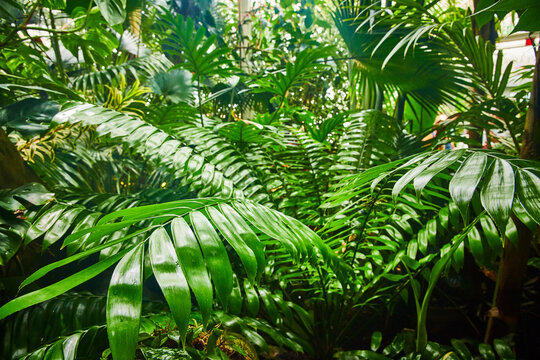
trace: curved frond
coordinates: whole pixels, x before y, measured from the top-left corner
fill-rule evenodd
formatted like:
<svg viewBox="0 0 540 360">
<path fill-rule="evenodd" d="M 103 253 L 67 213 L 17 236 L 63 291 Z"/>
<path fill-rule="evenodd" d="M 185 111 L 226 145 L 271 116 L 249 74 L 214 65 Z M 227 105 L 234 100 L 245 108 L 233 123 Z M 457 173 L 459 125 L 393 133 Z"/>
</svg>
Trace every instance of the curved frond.
<svg viewBox="0 0 540 360">
<path fill-rule="evenodd" d="M 69 293 L 20 312 L 2 323 L 2 334 L 4 334 L 4 340 L 1 344 L 0 353 L 4 359 L 29 358 L 42 359 L 47 353 L 64 354 L 57 358 L 75 359 L 76 352 L 81 356 L 85 354 L 91 356 L 98 356 L 100 352 L 90 350 L 100 341 L 102 348 L 106 348 L 106 338 L 103 326 L 105 322 L 105 297 L 84 293 Z M 51 345 L 50 341 L 61 336 L 60 344 Z M 23 357 L 21 356 L 31 352 L 34 354 Z M 77 344 L 84 344 L 79 350 Z M 101 332 L 100 336 L 96 337 L 97 332 Z M 42 348 L 43 343 L 48 344 Z"/>
<path fill-rule="evenodd" d="M 132 76 L 136 79 L 147 78 L 151 78 L 154 74 L 166 71 L 172 66 L 171 62 L 161 55 L 148 55 L 125 62 L 119 65 L 112 65 L 106 69 L 77 76 L 73 81 L 73 88 L 84 91 L 95 89 L 97 85 L 110 85 L 120 81 L 122 76 L 127 77 Z"/>
<path fill-rule="evenodd" d="M 143 156 L 155 162 L 157 166 L 165 167 L 175 175 L 183 177 L 186 185 L 190 185 L 193 189 L 202 191 L 201 195 L 220 194 L 224 196 L 243 196 L 240 190 L 234 190 L 233 182 L 228 179 L 202 156 L 195 153 L 192 148 L 185 146 L 178 140 L 163 131 L 148 123 L 108 109 L 88 104 L 79 104 L 62 111 L 54 117 L 54 122 L 59 123 L 76 123 L 81 122 L 86 125 L 97 126 L 96 132 L 100 136 L 107 135 L 111 138 L 119 140 Z"/>
<path fill-rule="evenodd" d="M 400 128 L 396 119 L 376 110 L 366 110 L 353 114 L 351 114 L 344 124 L 344 133 L 341 139 L 335 162 L 330 169 L 338 175 L 354 173 L 358 173 L 377 165 L 388 162 L 396 156 L 398 151 L 397 144 L 400 133 Z"/>
<path fill-rule="evenodd" d="M 176 65 L 193 73 L 196 78 L 209 77 L 214 75 L 225 76 L 229 75 L 232 69 L 232 62 L 226 56 L 229 52 L 228 48 L 219 47 L 217 43 L 217 36 L 213 35 L 209 37 L 205 36 L 206 31 L 204 27 L 195 28 L 193 20 L 189 17 L 185 18 L 181 15 L 174 16 L 171 12 L 166 12 L 161 17 L 163 32 L 165 37 L 162 42 L 163 47 L 174 57 L 178 57 L 182 62 Z"/>
<path fill-rule="evenodd" d="M 518 202 L 522 205 L 525 211 L 536 223 L 540 223 L 540 206 L 538 194 L 540 190 L 540 180 L 535 169 L 537 165 L 533 162 L 517 159 L 493 152 L 487 151 L 478 151 L 461 149 L 454 151 L 447 150 L 421 154 L 408 159 L 404 164 L 392 164 L 393 168 L 388 165 L 376 168 L 372 171 L 382 173 L 371 185 L 372 189 L 398 174 L 402 174 L 392 187 L 392 195 L 395 199 L 407 188 L 413 188 L 419 198 L 427 185 L 434 177 L 445 176 L 449 171 L 452 175 L 451 180 L 446 176 L 446 186 L 451 199 L 455 202 L 467 222 L 469 209 L 475 193 L 480 195 L 481 205 L 495 222 L 500 232 L 504 234 L 511 213 Z M 366 179 L 365 175 L 350 177 L 348 186 L 354 186 L 362 184 Z"/>
<path fill-rule="evenodd" d="M 440 31 L 443 26 L 420 3 L 404 2 L 388 8 L 376 2 L 359 0 L 336 2 L 336 9 L 334 13 L 334 21 L 342 36 L 352 56 L 360 62 L 360 69 L 368 77 L 408 95 L 428 109 L 433 109 L 443 103 L 455 103 L 456 98 L 465 99 L 470 82 L 463 73 L 463 69 L 453 61 L 452 54 L 448 54 L 447 44 L 431 34 Z"/>
<path fill-rule="evenodd" d="M 263 185 L 263 178 L 259 176 L 257 169 L 249 160 L 248 156 L 242 151 L 231 144 L 228 139 L 213 131 L 206 127 L 202 127 L 198 125 L 186 123 L 173 123 L 170 125 L 165 125 L 168 131 L 184 142 L 188 144 L 196 151 L 202 155 L 207 161 L 215 166 L 224 176 L 232 181 L 237 189 L 241 190 L 245 195 L 253 200 L 263 203 L 268 203 L 270 199 Z"/>
<path fill-rule="evenodd" d="M 127 293 L 137 293 L 141 291 L 142 282 L 127 280 L 124 276 L 139 276 L 142 255 L 147 252 L 145 243 L 149 242 L 175 249 L 178 259 L 165 268 L 156 264 L 153 269 L 161 287 L 166 285 L 160 280 L 168 276 L 164 271 L 173 269 L 184 274 L 190 288 L 194 293 L 205 319 L 210 314 L 214 291 L 222 307 L 227 308 L 233 287 L 233 271 L 239 276 L 255 279 L 264 267 L 264 248 L 259 237 L 263 234 L 273 239 L 290 254 L 295 261 L 313 261 L 318 258 L 339 270 L 340 262 L 333 252 L 308 228 L 296 220 L 252 202 L 241 200 L 200 199 L 188 200 L 124 209 L 104 216 L 92 227 L 72 233 L 64 241 L 65 247 L 91 234 L 85 241 L 91 245 L 97 238 L 123 230 L 123 237 L 89 249 L 40 269 L 24 282 L 23 286 L 30 284 L 55 269 L 120 243 L 127 245 L 121 249 L 112 250 L 106 257 L 82 271 L 51 285 L 19 297 L 5 304 L 0 310 L 0 319 L 30 306 L 45 301 L 63 293 L 98 275 L 119 261 L 113 276 L 114 280 L 109 290 L 108 310 L 113 316 L 120 305 L 130 307 L 129 321 L 119 323 L 108 317 L 109 340 L 116 343 L 116 350 L 127 344 L 134 345 L 132 336 L 136 336 L 140 316 L 139 303 Z M 241 263 L 232 268 L 229 251 L 239 257 Z M 203 274 L 212 281 L 213 286 L 208 282 L 201 282 L 200 278 Z M 156 246 L 150 246 L 150 259 L 154 258 Z M 224 245 L 225 241 L 230 247 L 228 251 Z M 173 310 L 178 308 L 169 302 Z M 234 234 L 230 231 L 232 227 L 236 229 Z M 206 262 L 195 261 L 204 258 Z M 111 345 L 114 357 L 115 347 Z"/>
</svg>

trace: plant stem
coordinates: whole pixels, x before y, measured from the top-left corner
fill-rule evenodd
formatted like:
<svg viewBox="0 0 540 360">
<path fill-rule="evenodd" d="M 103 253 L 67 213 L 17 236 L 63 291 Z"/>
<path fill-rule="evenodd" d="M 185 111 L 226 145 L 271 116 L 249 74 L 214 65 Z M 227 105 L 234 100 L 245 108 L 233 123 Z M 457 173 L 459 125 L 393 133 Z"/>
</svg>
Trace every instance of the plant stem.
<svg viewBox="0 0 540 360">
<path fill-rule="evenodd" d="M 198 100 L 199 104 L 198 103 L 199 110 L 201 127 L 204 127 L 204 123 L 202 107 L 201 90 L 200 82 L 202 77 L 198 76 L 197 87 Z"/>
<path fill-rule="evenodd" d="M 503 117 L 502 119 L 507 129 L 508 130 L 513 142 L 516 149 L 517 153 L 520 153 L 521 151 L 521 147 L 517 139 L 515 134 L 512 130 L 507 120 Z"/>
<path fill-rule="evenodd" d="M 29 22 L 34 14 L 35 11 L 39 5 L 40 5 L 41 1 L 36 1 L 36 2 L 30 10 L 27 17 L 25 19 L 19 26 L 13 28 L 6 36 L 2 42 L 0 42 L 0 48 L 7 46 L 10 41 L 17 33 L 20 30 L 27 27 L 28 22 Z"/>
<path fill-rule="evenodd" d="M 427 344 L 427 339 L 428 339 L 426 326 L 429 303 L 435 287 L 443 272 L 446 266 L 459 246 L 464 241 L 467 234 L 476 224 L 485 211 L 483 211 L 467 226 L 463 230 L 456 238 L 451 248 L 432 268 L 427 289 L 423 299 L 420 313 L 417 316 L 417 338 L 416 351 L 419 352 L 423 351 Z"/>
<path fill-rule="evenodd" d="M 389 177 L 386 177 L 385 182 L 384 184 L 380 186 L 378 191 L 376 195 L 372 198 L 371 203 L 365 215 L 364 220 L 360 229 L 360 232 L 357 237 L 358 240 L 357 240 L 353 254 L 351 266 L 352 266 L 356 258 L 356 255 L 358 250 L 359 244 L 362 238 L 362 236 L 365 230 L 366 225 L 372 211 L 373 211 L 377 199 L 380 195 L 385 186 L 385 184 L 389 181 Z"/>
<path fill-rule="evenodd" d="M 65 83 L 67 80 L 66 74 L 63 65 L 63 60 L 61 54 L 57 33 L 51 32 L 51 39 L 52 45 L 55 55 L 55 63 L 58 74 L 60 78 Z M 49 9 L 49 13 L 51 21 L 51 27 L 54 31 L 56 29 L 55 18 L 52 9 Z"/>
</svg>

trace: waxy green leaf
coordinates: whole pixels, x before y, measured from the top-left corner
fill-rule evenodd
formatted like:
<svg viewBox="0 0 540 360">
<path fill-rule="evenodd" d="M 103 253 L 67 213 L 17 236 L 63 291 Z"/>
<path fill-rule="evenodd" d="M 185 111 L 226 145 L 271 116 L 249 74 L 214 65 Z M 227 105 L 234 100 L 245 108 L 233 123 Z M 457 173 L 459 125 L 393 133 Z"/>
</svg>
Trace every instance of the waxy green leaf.
<svg viewBox="0 0 540 360">
<path fill-rule="evenodd" d="M 191 229 L 185 220 L 180 217 L 176 217 L 171 223 L 171 231 L 173 236 L 176 253 L 181 267 L 189 285 L 194 294 L 200 309 L 204 323 L 207 323 L 212 310 L 213 296 L 213 289 L 199 245 Z"/>
<path fill-rule="evenodd" d="M 28 307 L 45 301 L 62 294 L 87 281 L 95 277 L 121 259 L 131 248 L 129 248 L 120 252 L 81 271 L 44 288 L 35 291 L 16 298 L 4 305 L 0 309 L 0 320 L 18 311 Z"/>
<path fill-rule="evenodd" d="M 474 192 L 484 172 L 487 161 L 487 156 L 480 152 L 473 152 L 462 164 L 450 181 L 449 190 L 451 196 L 453 200 L 458 207 L 465 221 L 468 217 L 469 209 L 469 204 L 472 198 Z"/>
<path fill-rule="evenodd" d="M 195 211 L 190 213 L 190 219 L 204 256 L 206 264 L 216 290 L 216 294 L 222 305 L 226 310 L 229 297 L 231 293 L 233 285 L 232 271 L 231 264 L 224 246 L 221 240 L 209 220 L 200 212 Z"/>
<path fill-rule="evenodd" d="M 133 360 L 135 356 L 140 322 L 142 302 L 142 286 L 143 244 L 139 244 L 120 260 L 113 273 L 108 291 L 107 302 L 107 331 L 112 355 L 114 360 Z"/>
<path fill-rule="evenodd" d="M 417 194 L 419 198 L 423 190 L 427 184 L 436 174 L 450 166 L 458 160 L 465 152 L 464 148 L 460 150 L 452 151 L 447 153 L 431 165 L 418 176 L 414 178 L 413 184 Z"/>
<path fill-rule="evenodd" d="M 187 330 L 190 318 L 191 308 L 191 297 L 187 281 L 181 268 L 173 245 L 165 229 L 160 227 L 151 234 L 149 242 L 149 249 L 150 259 L 155 278 L 159 284 L 165 298 L 169 306 L 174 319 L 178 327 L 183 346 L 185 347 Z"/>
<path fill-rule="evenodd" d="M 507 161 L 500 159 L 495 159 L 490 169 L 489 174 L 486 178 L 486 184 L 482 187 L 481 194 L 481 200 L 482 204 L 497 226 L 501 234 L 505 233 L 506 228 L 512 207 L 515 186 L 514 181 L 514 172 L 511 165 Z"/>
<path fill-rule="evenodd" d="M 254 281 L 257 274 L 257 260 L 251 248 L 247 246 L 247 245 L 236 231 L 235 227 L 220 211 L 215 208 L 210 207 L 207 210 L 209 216 L 211 220 L 224 237 L 234 249 L 238 255 L 246 271 L 248 278 L 252 281 Z"/>
<path fill-rule="evenodd" d="M 526 212 L 528 213 L 537 224 L 540 224 L 540 178 L 530 171 L 524 169 L 518 171 L 516 181 L 516 191 L 518 198 Z"/>
</svg>

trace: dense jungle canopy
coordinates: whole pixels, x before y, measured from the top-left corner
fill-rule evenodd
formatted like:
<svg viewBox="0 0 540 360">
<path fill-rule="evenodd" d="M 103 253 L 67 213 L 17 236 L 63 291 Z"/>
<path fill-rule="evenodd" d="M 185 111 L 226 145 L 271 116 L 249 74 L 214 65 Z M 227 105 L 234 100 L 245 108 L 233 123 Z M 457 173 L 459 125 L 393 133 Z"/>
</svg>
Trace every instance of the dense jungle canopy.
<svg viewBox="0 0 540 360">
<path fill-rule="evenodd" d="M 540 359 L 540 131 L 539 60 L 540 3 L 536 0 L 342 0 L 2 0 L 0 12 L 0 359 L 163 359 L 351 359 Z M 509 59 L 508 43 L 517 41 L 529 63 L 518 66 Z"/>
</svg>

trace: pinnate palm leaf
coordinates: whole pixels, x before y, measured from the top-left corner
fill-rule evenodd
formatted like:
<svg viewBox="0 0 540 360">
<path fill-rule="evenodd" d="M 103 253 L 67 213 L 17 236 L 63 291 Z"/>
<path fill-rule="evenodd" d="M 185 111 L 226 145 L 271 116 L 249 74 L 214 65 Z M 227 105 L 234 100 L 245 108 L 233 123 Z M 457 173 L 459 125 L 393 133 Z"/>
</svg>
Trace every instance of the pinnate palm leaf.
<svg viewBox="0 0 540 360">
<path fill-rule="evenodd" d="M 480 192 L 483 207 L 496 223 L 499 230 L 503 235 L 516 198 L 527 202 L 526 211 L 534 220 L 538 219 L 538 199 L 530 194 L 538 193 L 539 180 L 537 175 L 526 167 L 534 167 L 535 163 L 511 158 L 494 152 L 473 150 L 445 150 L 433 152 L 426 158 L 427 153 L 411 157 L 406 164 L 397 167 L 393 170 L 384 172 L 387 167 L 380 167 L 381 179 L 390 178 L 396 175 L 398 171 L 409 168 L 398 180 L 393 186 L 392 192 L 395 198 L 403 191 L 410 182 L 414 180 L 418 186 L 419 182 L 426 183 L 439 177 L 435 174 L 451 172 L 452 176 L 448 189 L 450 197 L 458 206 L 462 214 L 466 216 L 475 189 Z M 515 179 L 518 179 L 519 190 L 515 191 Z M 417 188 L 420 196 L 422 189 Z"/>
<path fill-rule="evenodd" d="M 170 274 L 183 272 L 188 285 L 194 292 L 202 311 L 202 306 L 212 306 L 212 283 L 220 303 L 226 309 L 233 287 L 232 271 L 236 271 L 237 276 L 243 276 L 247 270 L 251 279 L 260 269 L 252 268 L 264 255 L 264 247 L 260 245 L 261 236 L 274 238 L 276 246 L 282 246 L 297 261 L 322 261 L 337 269 L 341 263 L 335 255 L 311 230 L 295 220 L 263 206 L 244 200 L 201 199 L 197 200 L 182 200 L 174 202 L 121 210 L 101 218 L 97 225 L 70 235 L 65 240 L 66 244 L 91 232 L 104 236 L 125 228 L 127 235 L 117 240 L 104 243 L 85 253 L 77 254 L 42 269 L 38 275 L 32 277 L 31 282 L 51 271 L 106 247 L 111 247 L 118 243 L 127 243 L 124 249 L 110 255 L 84 270 L 54 284 L 15 299 L 0 308 L 0 319 L 27 307 L 61 294 L 90 279 L 119 261 L 109 287 L 108 308 L 108 331 L 114 358 L 130 357 L 135 348 L 140 314 L 140 293 L 142 289 L 142 258 L 146 242 L 150 242 L 150 250 L 154 273 L 165 293 L 176 294 L 186 288 L 182 281 L 172 282 Z M 181 332 L 186 332 L 185 307 L 189 305 L 186 297 L 182 299 L 166 294 L 166 299 L 178 317 L 184 320 L 176 325 L 184 327 Z M 231 262 L 220 233 L 232 247 L 232 251 L 245 260 L 245 270 L 231 267 Z M 241 223 L 245 227 L 246 241 L 231 237 L 229 225 L 225 225 L 225 221 L 235 224 Z M 166 259 L 157 256 L 172 248 L 169 230 L 173 235 L 178 263 L 174 261 L 174 254 L 169 254 Z M 199 281 L 201 274 L 207 274 L 213 283 Z M 228 221 L 228 211 L 232 207 L 236 211 Z M 205 260 L 193 262 L 197 254 Z M 188 247 L 192 259 L 186 258 Z M 138 238 L 137 245 L 129 245 Z"/>
<path fill-rule="evenodd" d="M 152 77 L 155 74 L 168 70 L 173 64 L 163 56 L 151 54 L 128 61 L 119 65 L 112 65 L 102 70 L 80 75 L 73 79 L 73 87 L 79 90 L 85 91 L 94 89 L 99 85 L 110 85 L 120 82 L 122 76 L 127 77 L 131 76 L 135 79 L 143 79 Z"/>
<path fill-rule="evenodd" d="M 77 123 L 81 122 L 85 125 L 96 126 L 98 135 L 103 136 L 107 135 L 111 138 L 119 140 L 137 152 L 155 162 L 157 166 L 165 167 L 170 173 L 183 178 L 184 182 L 195 190 L 199 190 L 205 195 L 220 194 L 224 196 L 243 196 L 242 191 L 234 188 L 234 184 L 213 165 L 208 163 L 204 157 L 196 153 L 191 147 L 185 146 L 174 136 L 146 122 L 112 110 L 88 104 L 79 104 L 59 112 L 53 120 L 58 123 Z M 250 197 L 256 197 L 261 195 L 261 186 L 254 186 L 252 181 L 242 187 L 241 181 L 246 179 L 240 172 L 233 177 Z"/>
</svg>

